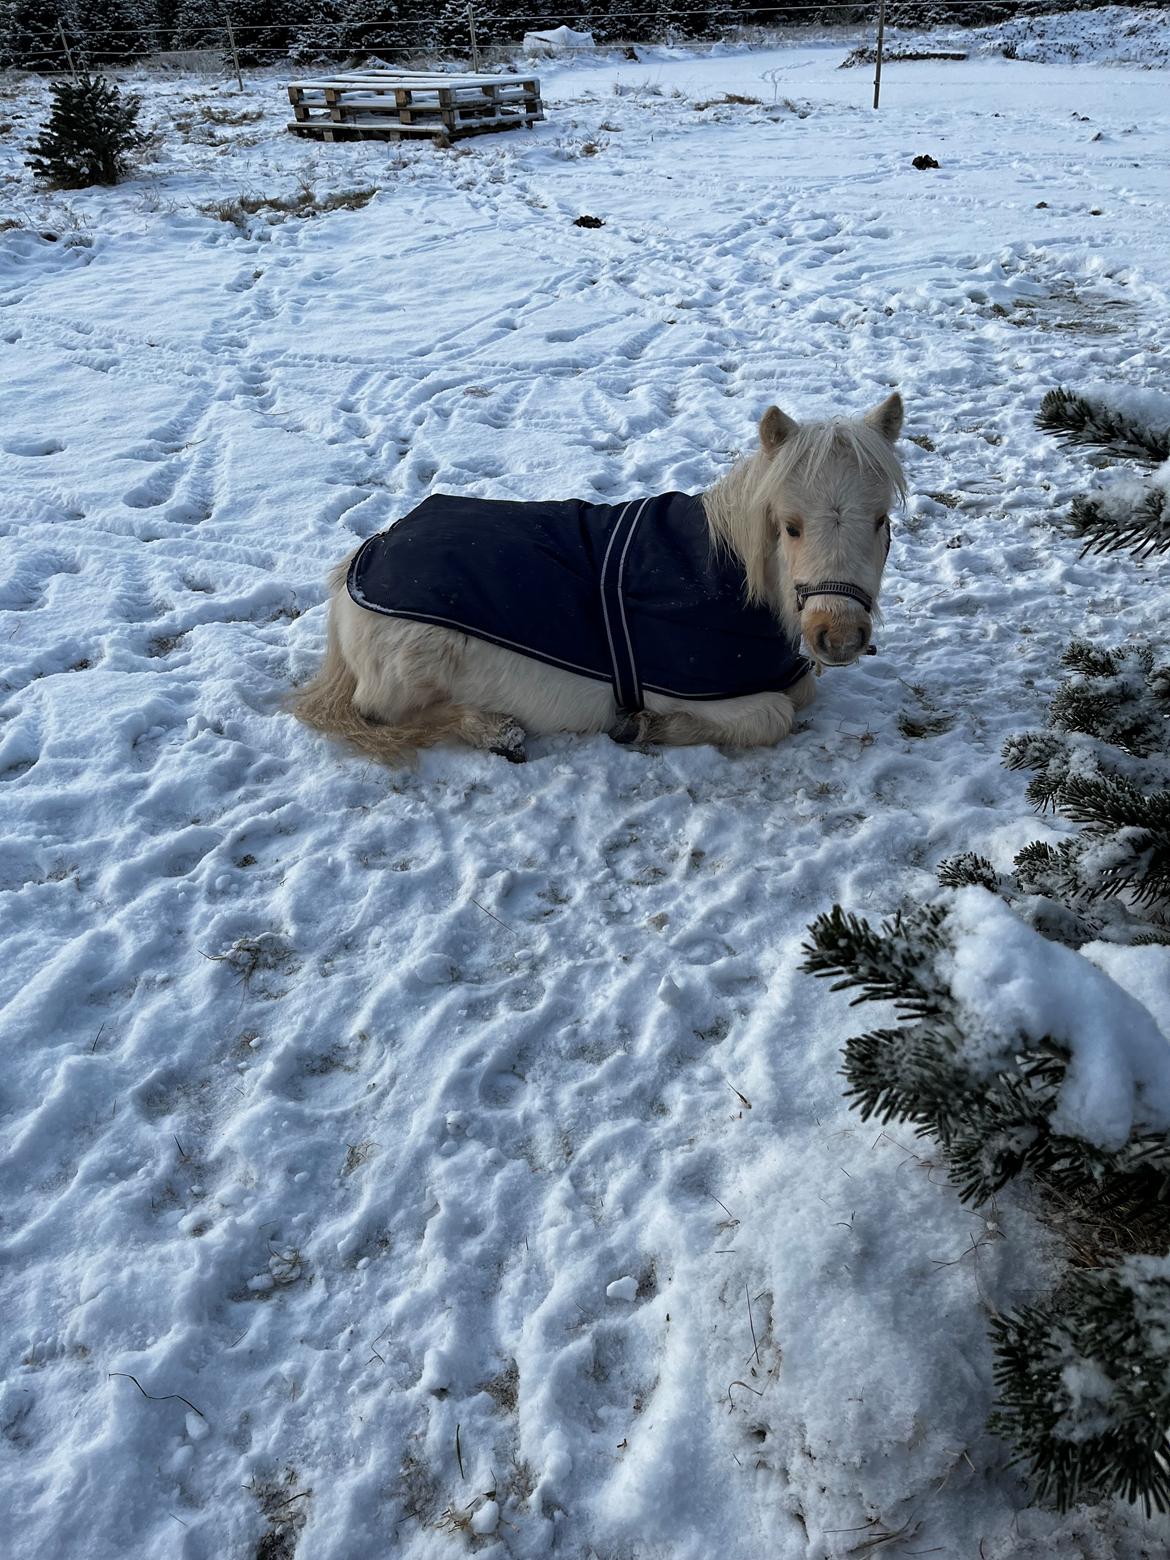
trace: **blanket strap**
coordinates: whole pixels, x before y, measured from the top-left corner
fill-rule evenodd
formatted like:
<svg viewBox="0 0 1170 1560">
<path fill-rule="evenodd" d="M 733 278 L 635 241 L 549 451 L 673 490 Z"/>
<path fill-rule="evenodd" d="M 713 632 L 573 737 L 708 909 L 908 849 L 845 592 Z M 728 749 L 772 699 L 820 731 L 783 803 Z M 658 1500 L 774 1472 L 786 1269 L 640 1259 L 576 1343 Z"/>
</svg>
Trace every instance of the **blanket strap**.
<svg viewBox="0 0 1170 1560">
<path fill-rule="evenodd" d="M 626 560 L 642 514 L 651 500 L 647 498 L 640 503 L 632 501 L 623 508 L 611 532 L 600 571 L 600 591 L 616 701 L 620 712 L 637 713 L 645 707 L 626 615 L 623 591 Z"/>
</svg>

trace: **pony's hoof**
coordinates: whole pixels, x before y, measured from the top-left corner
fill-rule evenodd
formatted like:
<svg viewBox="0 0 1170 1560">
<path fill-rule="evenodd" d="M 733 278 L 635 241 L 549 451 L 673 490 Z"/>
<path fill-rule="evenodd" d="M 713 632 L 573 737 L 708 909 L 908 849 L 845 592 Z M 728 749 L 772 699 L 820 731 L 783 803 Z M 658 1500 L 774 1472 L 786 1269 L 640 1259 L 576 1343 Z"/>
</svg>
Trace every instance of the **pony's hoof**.
<svg viewBox="0 0 1170 1560">
<path fill-rule="evenodd" d="M 620 715 L 618 720 L 609 732 L 611 739 L 616 743 L 623 745 L 633 744 L 642 740 L 642 722 L 640 716 L 635 713 L 625 713 Z"/>
<path fill-rule="evenodd" d="M 527 755 L 525 750 L 526 734 L 523 728 L 516 721 L 509 719 L 501 724 L 496 740 L 488 751 L 514 764 L 521 764 L 527 762 Z"/>
</svg>

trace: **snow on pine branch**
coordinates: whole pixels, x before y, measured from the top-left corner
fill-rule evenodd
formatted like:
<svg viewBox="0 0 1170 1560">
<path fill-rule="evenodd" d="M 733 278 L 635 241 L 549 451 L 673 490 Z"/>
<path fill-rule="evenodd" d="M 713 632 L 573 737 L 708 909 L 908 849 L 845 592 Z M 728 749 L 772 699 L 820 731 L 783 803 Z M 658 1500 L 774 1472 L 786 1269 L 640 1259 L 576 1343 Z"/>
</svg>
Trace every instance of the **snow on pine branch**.
<svg viewBox="0 0 1170 1560">
<path fill-rule="evenodd" d="M 1141 559 L 1170 551 L 1170 395 L 1154 389 L 1090 383 L 1077 392 L 1061 386 L 1046 393 L 1036 418 L 1037 426 L 1070 444 L 1088 445 L 1145 464 L 1162 462 L 1149 478 L 1120 477 L 1074 499 L 1068 522 L 1070 533 L 1084 541 L 1083 553 L 1129 550 Z"/>
<path fill-rule="evenodd" d="M 1044 394 L 1036 425 L 1066 442 L 1101 447 L 1113 453 L 1158 463 L 1170 459 L 1170 395 L 1155 390 L 1090 384 L 1078 392 L 1060 386 Z"/>
<path fill-rule="evenodd" d="M 1128 549 L 1141 559 L 1170 551 L 1170 465 L 1170 460 L 1156 471 L 1148 484 L 1127 480 L 1074 499 L 1068 526 L 1073 535 L 1084 540 L 1084 552 L 1108 552 Z"/>
<path fill-rule="evenodd" d="M 864 1117 L 907 1120 L 941 1141 L 961 1196 L 981 1203 L 1026 1167 L 1056 1183 L 1089 1185 L 1107 1174 L 1135 1175 L 1151 1170 L 1170 1188 L 1170 1044 L 1147 1008 L 1082 956 L 1026 927 L 993 893 L 972 886 L 949 895 L 940 903 L 874 926 L 837 908 L 812 923 L 804 970 L 863 990 L 859 1001 L 893 1001 L 900 1023 L 849 1039 L 843 1056 L 848 1095 Z M 1170 968 L 1170 950 L 1153 946 L 1142 953 Z"/>
</svg>

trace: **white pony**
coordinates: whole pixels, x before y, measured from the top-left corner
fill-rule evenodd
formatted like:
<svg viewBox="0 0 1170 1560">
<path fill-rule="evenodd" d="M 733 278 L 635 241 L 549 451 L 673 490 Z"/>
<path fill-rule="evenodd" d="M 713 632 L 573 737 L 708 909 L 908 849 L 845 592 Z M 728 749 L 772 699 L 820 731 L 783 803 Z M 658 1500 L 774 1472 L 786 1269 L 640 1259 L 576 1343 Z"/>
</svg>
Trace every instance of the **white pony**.
<svg viewBox="0 0 1170 1560">
<path fill-rule="evenodd" d="M 381 761 L 400 765 L 417 749 L 452 740 L 521 761 L 525 734 L 610 733 L 616 740 L 677 745 L 709 743 L 740 747 L 775 744 L 790 733 L 798 710 L 813 701 L 815 684 L 811 671 L 784 691 L 699 701 L 650 692 L 634 715 L 619 709 L 613 686 L 450 628 L 380 614 L 358 604 L 346 589 L 349 559 L 332 572 L 327 649 L 319 673 L 289 698 L 299 719 Z M 889 543 L 889 512 L 906 487 L 894 447 L 904 419 L 902 400 L 896 392 L 861 418 L 799 424 L 773 405 L 760 420 L 758 447 L 701 497 L 711 542 L 740 562 L 747 602 L 766 607 L 795 646 L 801 637 L 816 667 L 850 665 L 868 650 Z"/>
</svg>

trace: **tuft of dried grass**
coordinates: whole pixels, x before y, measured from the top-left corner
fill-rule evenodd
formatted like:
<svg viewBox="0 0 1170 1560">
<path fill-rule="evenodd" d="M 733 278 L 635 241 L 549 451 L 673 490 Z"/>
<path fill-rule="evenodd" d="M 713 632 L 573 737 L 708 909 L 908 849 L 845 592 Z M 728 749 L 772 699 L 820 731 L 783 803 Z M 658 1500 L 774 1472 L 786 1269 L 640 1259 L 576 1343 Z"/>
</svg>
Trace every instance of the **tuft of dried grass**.
<svg viewBox="0 0 1170 1560">
<path fill-rule="evenodd" d="M 272 1480 L 254 1480 L 243 1488 L 255 1497 L 268 1526 L 257 1545 L 254 1560 L 293 1560 L 298 1538 L 307 1518 L 305 1503 L 311 1496 L 313 1490 L 295 1491 L 296 1473 L 290 1469 L 285 1472 L 283 1484 Z"/>
<path fill-rule="evenodd" d="M 761 106 L 761 100 L 753 96 L 734 93 L 725 93 L 719 97 L 697 101 L 693 106 L 696 111 L 703 111 L 713 107 L 734 105 L 739 106 Z"/>
<path fill-rule="evenodd" d="M 212 962 L 226 963 L 243 986 L 247 986 L 258 973 L 291 972 L 299 966 L 293 949 L 279 934 L 268 932 L 252 937 L 241 937 L 223 954 L 204 954 Z"/>
<path fill-rule="evenodd" d="M 310 218 L 340 210 L 360 210 L 378 194 L 375 187 L 364 187 L 337 191 L 321 196 L 308 183 L 303 183 L 296 194 L 285 196 L 242 195 L 233 198 L 204 204 L 199 207 L 200 212 L 246 231 L 251 217 L 263 216 L 270 222 Z"/>
<path fill-rule="evenodd" d="M 238 126 L 259 122 L 263 117 L 263 111 L 257 107 L 249 109 L 211 106 L 202 115 L 204 122 L 217 125 Z"/>
<path fill-rule="evenodd" d="M 519 1372 L 517 1362 L 511 1358 L 498 1373 L 482 1384 L 481 1389 L 488 1394 L 499 1409 L 506 1413 L 515 1412 L 518 1403 L 519 1385 Z"/>
<path fill-rule="evenodd" d="M 342 1173 L 345 1177 L 351 1175 L 368 1160 L 378 1145 L 373 1140 L 366 1140 L 356 1143 L 347 1144 L 347 1152 Z"/>
<path fill-rule="evenodd" d="M 1096 1269 L 1129 1255 L 1170 1252 L 1170 1207 L 1158 1197 L 1153 1177 L 1137 1176 L 1117 1179 L 1100 1188 L 1084 1188 L 1071 1192 L 1046 1180 L 1040 1183 L 1035 1214 L 1062 1242 L 1072 1267 Z"/>
</svg>

